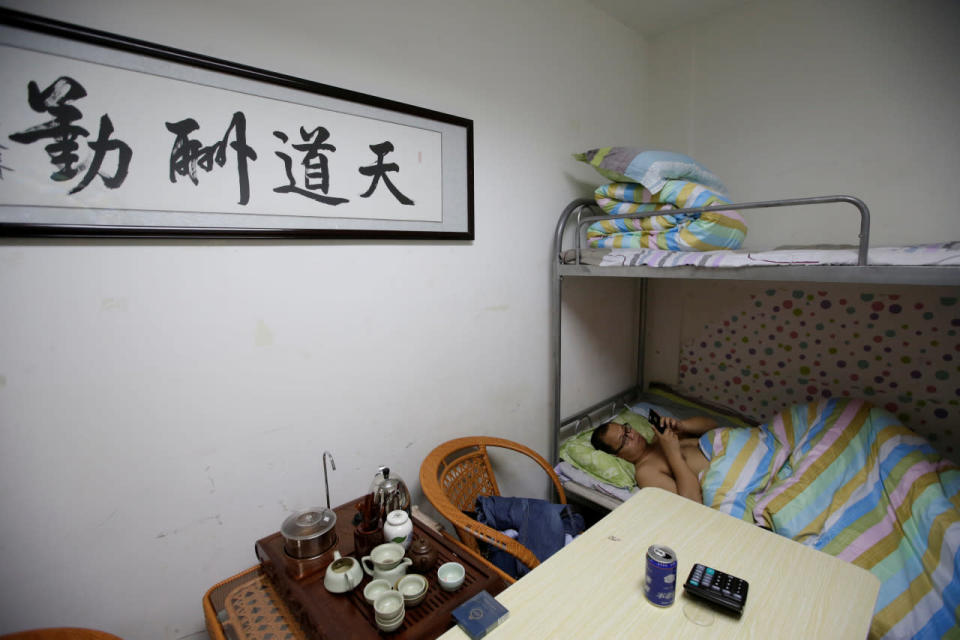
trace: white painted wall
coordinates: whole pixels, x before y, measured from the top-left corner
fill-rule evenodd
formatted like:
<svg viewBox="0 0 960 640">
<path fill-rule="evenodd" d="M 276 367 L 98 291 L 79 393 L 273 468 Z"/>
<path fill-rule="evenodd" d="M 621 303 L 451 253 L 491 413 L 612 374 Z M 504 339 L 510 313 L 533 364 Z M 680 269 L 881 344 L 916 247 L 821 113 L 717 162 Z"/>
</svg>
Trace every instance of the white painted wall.
<svg viewBox="0 0 960 640">
<path fill-rule="evenodd" d="M 711 18 L 649 39 L 648 115 L 641 144 L 687 152 L 718 173 L 739 201 L 847 193 L 863 198 L 872 209 L 872 245 L 915 243 L 960 239 L 960 216 L 952 187 L 960 170 L 960 76 L 958 72 L 960 5 L 954 0 L 802 0 L 774 0 L 747 4 Z M 750 228 L 745 247 L 753 248 L 802 243 L 856 243 L 858 226 L 854 208 L 833 206 L 786 213 L 769 211 L 744 212 Z"/>
<path fill-rule="evenodd" d="M 420 462 L 435 444 L 469 432 L 504 435 L 547 453 L 550 403 L 548 297 L 549 232 L 566 201 L 587 194 L 598 181 L 591 170 L 572 161 L 570 153 L 620 139 L 622 131 L 641 132 L 645 48 L 641 39 L 581 0 L 502 1 L 436 0 L 257 1 L 3 0 L 10 7 L 472 118 L 475 124 L 476 242 L 1 241 L 0 262 L 0 633 L 39 626 L 74 625 L 102 628 L 132 640 L 202 636 L 201 596 L 209 586 L 255 563 L 253 541 L 275 531 L 290 511 L 323 503 L 321 452 L 330 449 L 338 466 L 330 475 L 331 500 L 337 504 L 365 492 L 377 464 L 388 463 L 415 488 Z"/>
</svg>

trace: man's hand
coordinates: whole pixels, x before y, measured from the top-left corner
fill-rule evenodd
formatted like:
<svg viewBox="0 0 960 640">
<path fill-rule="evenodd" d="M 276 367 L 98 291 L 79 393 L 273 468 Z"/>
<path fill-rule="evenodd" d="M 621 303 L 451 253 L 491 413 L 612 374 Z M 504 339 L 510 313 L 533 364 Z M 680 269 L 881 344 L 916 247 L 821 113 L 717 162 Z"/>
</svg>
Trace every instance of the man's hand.
<svg viewBox="0 0 960 640">
<path fill-rule="evenodd" d="M 702 494 L 698 479 L 684 459 L 680 450 L 679 437 L 677 430 L 677 425 L 673 424 L 659 435 L 660 445 L 671 471 L 676 493 L 692 500 L 702 503 Z"/>
<path fill-rule="evenodd" d="M 658 436 L 665 454 L 669 454 L 673 452 L 679 452 L 679 438 L 674 426 L 670 426 L 669 428 L 665 429 L 663 433 Z M 664 418 L 664 423 L 669 419 Z M 675 420 L 671 418 L 670 420 Z"/>
<path fill-rule="evenodd" d="M 675 431 L 679 433 L 684 433 L 683 426 L 683 421 L 678 420 L 677 418 L 665 416 L 661 418 L 661 426 L 665 427 L 665 430 L 670 430 Z"/>
</svg>

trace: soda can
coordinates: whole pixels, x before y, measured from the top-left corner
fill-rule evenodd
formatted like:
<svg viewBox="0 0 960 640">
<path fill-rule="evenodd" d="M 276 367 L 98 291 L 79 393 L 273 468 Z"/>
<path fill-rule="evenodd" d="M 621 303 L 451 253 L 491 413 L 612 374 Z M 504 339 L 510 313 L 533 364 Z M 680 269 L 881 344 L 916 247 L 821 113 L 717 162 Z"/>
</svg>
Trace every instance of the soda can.
<svg viewBox="0 0 960 640">
<path fill-rule="evenodd" d="M 677 569 L 677 555 L 671 548 L 661 545 L 653 545 L 648 548 L 646 556 L 646 572 L 644 584 L 644 593 L 648 601 L 657 606 L 667 607 L 673 604 L 675 598 Z"/>
</svg>

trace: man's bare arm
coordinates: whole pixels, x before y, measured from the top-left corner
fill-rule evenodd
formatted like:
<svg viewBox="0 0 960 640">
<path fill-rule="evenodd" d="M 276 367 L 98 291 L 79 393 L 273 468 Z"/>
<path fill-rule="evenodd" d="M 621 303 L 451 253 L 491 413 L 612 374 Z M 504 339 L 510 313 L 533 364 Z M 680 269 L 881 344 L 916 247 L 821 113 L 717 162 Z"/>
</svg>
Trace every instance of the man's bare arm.
<svg viewBox="0 0 960 640">
<path fill-rule="evenodd" d="M 680 450 L 678 436 L 675 431 L 669 429 L 659 436 L 661 447 L 672 472 L 676 487 L 676 493 L 682 496 L 702 504 L 702 494 L 699 481 L 684 459 Z"/>
<path fill-rule="evenodd" d="M 662 419 L 662 423 L 668 427 L 674 429 L 681 435 L 698 436 L 708 431 L 717 427 L 717 423 L 715 419 L 705 416 L 697 416 L 684 420 L 680 420 L 666 417 Z"/>
</svg>

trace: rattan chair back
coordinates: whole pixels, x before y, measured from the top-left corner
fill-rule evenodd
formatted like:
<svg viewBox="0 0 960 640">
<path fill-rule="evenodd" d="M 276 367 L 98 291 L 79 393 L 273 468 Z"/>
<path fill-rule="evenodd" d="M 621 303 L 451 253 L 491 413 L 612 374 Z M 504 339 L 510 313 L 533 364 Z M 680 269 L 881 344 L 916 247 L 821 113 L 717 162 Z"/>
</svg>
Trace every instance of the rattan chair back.
<svg viewBox="0 0 960 640">
<path fill-rule="evenodd" d="M 537 463 L 550 478 L 560 503 L 567 504 L 566 496 L 559 478 L 550 464 L 540 455 L 526 446 L 506 439 L 483 436 L 471 436 L 452 440 L 439 445 L 425 459 L 420 468 L 420 484 L 424 495 L 443 517 L 450 521 L 462 543 L 476 552 L 480 553 L 479 540 L 505 550 L 531 569 L 540 564 L 535 555 L 526 547 L 515 540 L 492 528 L 479 523 L 464 512 L 474 512 L 478 496 L 500 496 L 500 490 L 487 452 L 490 447 L 506 449 L 522 453 Z"/>
</svg>

